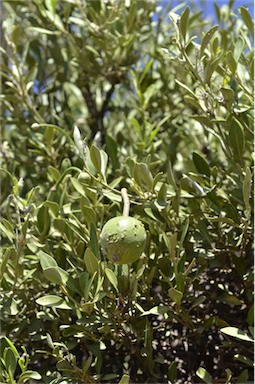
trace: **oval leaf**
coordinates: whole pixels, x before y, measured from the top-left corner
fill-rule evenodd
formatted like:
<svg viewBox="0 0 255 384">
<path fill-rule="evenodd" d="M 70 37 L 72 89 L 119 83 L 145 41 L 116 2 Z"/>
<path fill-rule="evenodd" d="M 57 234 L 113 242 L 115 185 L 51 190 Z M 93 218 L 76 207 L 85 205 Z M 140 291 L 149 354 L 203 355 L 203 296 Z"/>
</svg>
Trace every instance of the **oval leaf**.
<svg viewBox="0 0 255 384">
<path fill-rule="evenodd" d="M 117 292 L 118 292 L 118 282 L 117 278 L 115 274 L 111 269 L 107 268 L 106 267 L 105 272 L 106 276 Z"/>
<path fill-rule="evenodd" d="M 84 255 L 84 262 L 87 270 L 90 275 L 94 275 L 95 272 L 97 272 L 99 267 L 98 260 L 92 251 L 88 248 L 87 248 Z"/>
<path fill-rule="evenodd" d="M 27 382 L 29 380 L 41 380 L 42 377 L 38 372 L 34 371 L 28 370 L 24 372 L 20 375 L 19 379 L 19 383 L 21 383 L 19 384 Z"/>
<path fill-rule="evenodd" d="M 239 122 L 235 119 L 233 120 L 229 133 L 229 142 L 232 148 L 234 157 L 237 162 L 239 162 L 242 157 L 244 149 L 245 142 L 244 133 L 242 128 Z"/>
<path fill-rule="evenodd" d="M 90 148 L 90 157 L 93 164 L 98 172 L 101 173 L 101 167 L 102 163 L 101 160 L 100 150 L 97 146 L 93 145 Z"/>
<path fill-rule="evenodd" d="M 207 31 L 204 37 L 203 38 L 200 49 L 200 58 L 202 57 L 205 49 L 208 45 L 214 34 L 217 30 L 219 26 L 217 25 L 213 27 L 208 31 Z"/>
<path fill-rule="evenodd" d="M 189 18 L 190 10 L 188 6 L 183 12 L 181 15 L 180 20 L 180 25 L 179 23 L 180 30 L 184 40 L 185 41 L 187 30 Z"/>
<path fill-rule="evenodd" d="M 220 331 L 225 334 L 236 338 L 242 340 L 252 342 L 254 342 L 254 339 L 245 332 L 240 329 L 239 329 L 235 327 L 223 327 L 225 328 L 221 328 Z"/>
<path fill-rule="evenodd" d="M 180 304 L 181 300 L 182 300 L 183 294 L 182 292 L 174 288 L 170 288 L 168 292 L 168 293 L 170 297 L 176 304 Z"/>
<path fill-rule="evenodd" d="M 199 368 L 196 372 L 196 374 L 200 379 L 209 384 L 213 383 L 212 382 L 212 377 L 204 368 L 200 367 Z"/>
<path fill-rule="evenodd" d="M 130 380 L 130 376 L 125 374 L 124 374 L 119 382 L 119 384 L 129 384 Z"/>
<path fill-rule="evenodd" d="M 61 268 L 59 267 L 48 267 L 50 268 L 46 268 L 43 272 L 47 280 L 48 279 L 50 281 L 59 285 L 66 285 L 67 282 L 69 277 L 68 273 Z"/>
<path fill-rule="evenodd" d="M 42 297 L 37 299 L 36 302 L 38 304 L 44 306 L 57 308 L 64 309 L 72 309 L 72 307 L 68 305 L 64 299 L 56 295 L 46 295 Z"/>
<path fill-rule="evenodd" d="M 253 21 L 251 16 L 248 10 L 242 6 L 241 6 L 239 10 L 239 11 L 244 22 L 251 33 L 254 38 L 254 21 Z"/>
<path fill-rule="evenodd" d="M 42 269 L 45 270 L 47 268 L 52 267 L 56 267 L 58 266 L 57 263 L 53 257 L 44 252 L 45 251 L 40 250 L 39 252 L 40 262 Z"/>
<path fill-rule="evenodd" d="M 196 168 L 196 169 L 199 173 L 208 177 L 210 177 L 211 171 L 210 173 L 210 168 L 208 164 L 204 158 L 195 152 L 193 152 L 193 162 Z"/>
</svg>

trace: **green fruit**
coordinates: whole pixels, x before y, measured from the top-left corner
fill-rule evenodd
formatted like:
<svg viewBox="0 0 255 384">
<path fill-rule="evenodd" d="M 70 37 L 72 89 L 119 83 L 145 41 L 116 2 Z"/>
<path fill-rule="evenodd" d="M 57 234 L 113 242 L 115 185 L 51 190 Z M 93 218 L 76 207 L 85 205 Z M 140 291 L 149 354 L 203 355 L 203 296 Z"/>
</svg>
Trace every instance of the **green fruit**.
<svg viewBox="0 0 255 384">
<path fill-rule="evenodd" d="M 138 220 L 134 218 L 127 216 L 120 216 L 111 219 L 105 224 L 102 230 L 101 235 L 101 244 L 103 252 L 107 257 L 110 260 L 114 263 L 119 264 L 130 264 L 137 260 L 141 255 L 144 249 L 146 238 L 146 234 L 145 229 L 142 223 Z"/>
<path fill-rule="evenodd" d="M 78 181 L 82 183 L 89 183 L 91 179 L 90 175 L 86 172 L 81 172 L 78 177 Z"/>
</svg>

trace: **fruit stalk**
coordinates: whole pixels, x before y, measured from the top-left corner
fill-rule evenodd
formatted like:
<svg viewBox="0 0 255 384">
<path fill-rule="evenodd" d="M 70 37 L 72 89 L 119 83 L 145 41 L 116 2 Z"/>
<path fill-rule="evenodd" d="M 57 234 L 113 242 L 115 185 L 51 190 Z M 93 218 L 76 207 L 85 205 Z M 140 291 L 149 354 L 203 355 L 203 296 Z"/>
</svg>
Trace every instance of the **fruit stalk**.
<svg viewBox="0 0 255 384">
<path fill-rule="evenodd" d="M 121 193 L 123 201 L 123 216 L 127 217 L 129 216 L 130 202 L 127 192 L 127 189 L 126 188 L 122 188 L 121 191 Z"/>
</svg>

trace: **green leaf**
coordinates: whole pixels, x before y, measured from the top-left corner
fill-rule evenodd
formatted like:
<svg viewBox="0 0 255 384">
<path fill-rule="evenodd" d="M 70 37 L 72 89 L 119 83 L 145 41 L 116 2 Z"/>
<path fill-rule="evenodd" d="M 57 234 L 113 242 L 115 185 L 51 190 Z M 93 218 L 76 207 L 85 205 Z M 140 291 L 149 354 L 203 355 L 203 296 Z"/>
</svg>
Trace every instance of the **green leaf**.
<svg viewBox="0 0 255 384">
<path fill-rule="evenodd" d="M 83 294 L 83 299 L 84 297 L 85 301 L 88 301 L 89 296 L 90 282 L 93 277 L 93 275 L 91 279 L 90 278 L 88 272 L 82 272 L 79 277 L 79 284 Z M 96 273 L 95 274 L 96 276 Z"/>
<path fill-rule="evenodd" d="M 43 270 L 43 272 L 45 277 L 50 281 L 59 285 L 66 285 L 69 278 L 69 277 L 68 273 L 61 268 L 59 267 L 49 267 Z"/>
<path fill-rule="evenodd" d="M 168 293 L 170 297 L 175 303 L 179 305 L 181 302 L 183 295 L 184 294 L 180 291 L 174 288 L 170 288 L 168 291 Z"/>
<path fill-rule="evenodd" d="M 246 171 L 243 183 L 242 190 L 245 207 L 248 212 L 251 210 L 250 201 L 251 192 L 252 176 L 250 169 L 251 168 L 247 168 Z"/>
<path fill-rule="evenodd" d="M 180 19 L 180 22 L 179 27 L 184 40 L 185 42 L 188 25 L 190 12 L 190 11 L 189 7 L 185 7 L 187 8 L 182 12 Z"/>
<path fill-rule="evenodd" d="M 93 360 L 93 356 L 91 355 L 89 355 L 87 359 L 83 362 L 82 367 L 83 372 L 87 372 L 88 370 L 91 366 L 92 360 Z"/>
<path fill-rule="evenodd" d="M 118 292 L 118 281 L 116 275 L 111 269 L 107 268 L 105 268 L 105 272 L 106 276 L 117 292 Z"/>
<path fill-rule="evenodd" d="M 145 76 L 151 67 L 153 63 L 153 60 L 149 60 L 145 66 L 141 75 L 140 76 L 139 80 L 139 84 L 141 84 Z"/>
<path fill-rule="evenodd" d="M 5 336 L 4 339 L 7 344 L 8 344 L 12 351 L 15 357 L 16 355 L 16 358 L 19 358 L 19 353 L 17 349 L 10 339 Z"/>
<path fill-rule="evenodd" d="M 219 63 L 221 59 L 221 57 L 217 57 L 217 58 L 210 61 L 206 66 L 204 70 L 204 80 L 206 84 L 210 84 L 211 78 L 213 74 L 217 68 Z"/>
<path fill-rule="evenodd" d="M 157 315 L 167 313 L 169 311 L 169 307 L 167 306 L 155 306 L 150 309 L 150 310 L 142 312 L 141 316 L 153 315 Z"/>
<path fill-rule="evenodd" d="M 177 286 L 176 292 L 173 292 L 173 296 L 176 295 L 176 299 L 178 300 L 182 299 L 180 294 L 179 293 L 180 291 L 182 295 L 183 295 L 185 283 L 184 278 L 185 274 L 184 276 L 183 272 L 178 272 L 175 277 L 176 283 L 176 288 Z"/>
<path fill-rule="evenodd" d="M 18 25 L 14 26 L 13 27 L 12 36 L 12 40 L 16 47 L 18 47 L 20 40 L 21 35 L 22 37 L 22 30 L 20 26 Z"/>
<path fill-rule="evenodd" d="M 70 16 L 72 17 L 69 17 L 68 21 L 77 25 L 81 27 L 82 27 L 86 26 L 86 22 L 80 18 L 74 17 Z"/>
<path fill-rule="evenodd" d="M 234 354 L 234 358 L 239 361 L 243 363 L 244 364 L 249 365 L 247 366 L 253 367 L 253 361 L 249 358 L 246 356 L 240 354 L 236 354 L 235 356 Z"/>
<path fill-rule="evenodd" d="M 233 55 L 232 51 L 229 51 L 227 54 L 227 62 L 233 76 L 234 76 L 237 68 L 237 63 Z"/>
<path fill-rule="evenodd" d="M 13 377 L 17 366 L 17 358 L 14 353 L 12 349 L 9 347 L 4 349 L 4 358 L 7 370 L 11 372 L 11 373 Z"/>
<path fill-rule="evenodd" d="M 116 188 L 120 183 L 123 179 L 123 176 L 119 176 L 121 177 L 118 177 L 112 181 L 110 182 L 109 186 L 112 188 Z"/>
<path fill-rule="evenodd" d="M 206 160 L 201 156 L 198 153 L 194 152 L 193 153 L 193 162 L 196 168 L 199 173 L 208 177 L 210 177 L 211 171 L 210 173 L 210 168 Z"/>
<path fill-rule="evenodd" d="M 203 55 L 206 48 L 207 48 L 210 41 L 217 30 L 218 30 L 219 26 L 218 25 L 214 25 L 210 30 L 206 32 L 205 36 L 203 37 L 200 49 L 200 57 L 201 59 Z"/>
<path fill-rule="evenodd" d="M 42 378 L 42 377 L 39 373 L 35 371 L 28 370 L 24 372 L 19 376 L 19 380 L 18 382 L 19 384 L 24 383 L 29 380 L 41 380 Z"/>
<path fill-rule="evenodd" d="M 233 152 L 234 159 L 238 162 L 242 161 L 243 152 L 244 152 L 245 143 L 245 139 L 243 130 L 238 120 L 234 119 L 231 125 L 229 132 L 229 137 L 228 135 L 230 145 L 231 145 Z"/>
<path fill-rule="evenodd" d="M 98 260 L 92 251 L 88 248 L 87 248 L 84 255 L 84 262 L 87 270 L 90 275 L 94 275 L 95 272 L 98 272 L 99 268 L 99 265 Z"/>
<path fill-rule="evenodd" d="M 231 293 L 224 291 L 219 297 L 219 299 L 220 301 L 230 305 L 242 305 L 243 303 L 242 301 Z"/>
<path fill-rule="evenodd" d="M 50 174 L 53 179 L 53 180 L 57 182 L 61 176 L 61 175 L 58 169 L 57 169 L 50 165 L 51 166 L 48 166 L 47 170 L 48 170 Z"/>
<path fill-rule="evenodd" d="M 103 177 L 105 180 L 105 176 L 108 160 L 108 156 L 105 151 L 101 150 L 96 146 L 93 143 L 92 146 L 90 148 L 90 157 L 93 164 L 97 170 Z"/>
<path fill-rule="evenodd" d="M 195 93 L 185 84 L 176 79 L 175 80 L 177 84 L 178 84 L 188 92 L 193 98 L 197 99 L 197 97 Z"/>
<path fill-rule="evenodd" d="M 145 265 L 142 265 L 142 267 L 138 269 L 137 273 L 136 274 L 136 278 L 138 281 L 143 274 L 145 269 Z"/>
<path fill-rule="evenodd" d="M 59 371 L 73 371 L 74 369 L 74 368 L 69 362 L 65 360 L 62 360 L 57 362 L 56 366 Z"/>
<path fill-rule="evenodd" d="M 17 301 L 13 298 L 8 298 L 4 303 L 3 308 L 8 314 L 8 315 L 12 316 L 16 316 L 19 312 L 19 307 L 18 309 Z"/>
<path fill-rule="evenodd" d="M 235 327 L 223 327 L 225 328 L 221 328 L 220 331 L 221 332 L 225 334 L 236 338 L 242 340 L 250 342 L 254 342 L 254 339 L 245 332 L 240 329 L 239 329 Z"/>
<path fill-rule="evenodd" d="M 4 253 L 2 260 L 1 258 L 0 271 L 0 281 L 1 281 L 3 277 L 6 270 L 7 265 L 8 261 L 14 250 L 13 248 L 7 248 L 5 252 Z"/>
<path fill-rule="evenodd" d="M 239 36 L 236 41 L 235 44 L 233 55 L 236 63 L 238 63 L 239 60 L 243 51 L 245 45 L 244 38 L 243 40 L 242 36 Z"/>
<path fill-rule="evenodd" d="M 40 236 L 47 236 L 50 230 L 51 224 L 51 219 L 49 214 L 49 210 L 47 206 L 43 204 L 38 211 L 37 216 L 37 225 Z"/>
<path fill-rule="evenodd" d="M 56 295 L 46 295 L 42 297 L 41 297 L 36 300 L 36 302 L 38 305 L 56 308 L 63 309 L 72 309 L 72 307 L 62 298 Z"/>
<path fill-rule="evenodd" d="M 229 368 L 228 367 L 225 371 L 227 376 L 225 383 L 225 384 L 229 384 L 231 380 L 232 376 L 232 374 Z"/>
<path fill-rule="evenodd" d="M 167 188 L 166 184 L 162 183 L 162 184 L 158 192 L 157 203 L 161 205 L 163 206 L 161 207 L 165 207 L 167 200 Z"/>
<path fill-rule="evenodd" d="M 58 265 L 54 258 L 43 251 L 41 249 L 39 252 L 40 263 L 43 270 L 50 267 L 57 267 Z"/>
<path fill-rule="evenodd" d="M 176 363 L 174 360 L 169 366 L 168 370 L 167 377 L 170 381 L 171 383 L 176 381 L 177 375 L 177 368 Z"/>
<path fill-rule="evenodd" d="M 115 379 L 119 377 L 119 374 L 113 373 L 108 373 L 110 374 L 106 374 L 102 376 L 102 381 L 107 380 L 109 383 L 109 380 Z"/>
<path fill-rule="evenodd" d="M 188 176 L 184 174 L 181 180 L 181 184 L 182 189 L 196 196 L 205 196 L 205 192 L 204 190 L 199 183 L 195 181 Z"/>
<path fill-rule="evenodd" d="M 208 228 L 205 221 L 204 220 L 200 220 L 198 223 L 197 228 L 201 235 L 203 239 L 204 240 L 205 240 L 210 244 L 211 244 L 211 240 L 209 230 L 208 232 Z"/>
<path fill-rule="evenodd" d="M 249 376 L 248 371 L 246 368 L 238 377 L 236 383 L 239 384 L 248 383 Z"/>
<path fill-rule="evenodd" d="M 99 173 L 101 173 L 101 160 L 100 149 L 96 146 L 93 144 L 90 148 L 90 157 L 93 164 Z"/>
<path fill-rule="evenodd" d="M 177 186 L 174 175 L 173 170 L 173 168 L 171 163 L 169 160 L 167 168 L 167 182 L 172 185 L 173 185 L 174 189 L 178 190 L 177 189 Z"/>
<path fill-rule="evenodd" d="M 222 20 L 221 19 L 221 14 L 219 6 L 216 2 L 213 3 L 214 7 L 216 16 L 218 21 Z"/>
<path fill-rule="evenodd" d="M 15 236 L 12 229 L 11 224 L 5 220 L 5 225 L 2 223 L 0 223 L 0 230 L 7 236 L 11 243 L 12 243 L 14 238 L 15 238 Z M 7 228 L 7 224 L 9 224 L 8 226 Z"/>
<path fill-rule="evenodd" d="M 230 110 L 231 110 L 232 105 L 234 101 L 235 95 L 234 91 L 232 89 L 228 88 L 222 88 L 224 87 L 220 88 L 220 92 L 222 93 L 224 99 L 224 103 L 229 111 Z"/>
<path fill-rule="evenodd" d="M 205 116 L 199 115 L 192 115 L 191 118 L 197 121 L 203 126 L 205 125 L 206 126 L 210 128 L 213 128 L 213 124 L 210 118 Z"/>
<path fill-rule="evenodd" d="M 48 10 L 54 15 L 56 12 L 56 10 L 57 0 L 45 0 L 45 4 Z"/>
<path fill-rule="evenodd" d="M 243 20 L 253 37 L 254 39 L 254 21 L 253 21 L 251 16 L 248 10 L 242 6 L 239 9 L 239 11 Z"/>
<path fill-rule="evenodd" d="M 146 109 L 151 98 L 156 92 L 157 90 L 157 83 L 154 82 L 149 86 L 143 94 L 143 101 L 142 105 L 144 109 Z"/>
<path fill-rule="evenodd" d="M 135 163 L 134 168 L 134 178 L 139 186 L 142 187 L 142 182 L 144 182 L 148 189 L 151 190 L 153 186 L 153 178 L 149 168 L 148 164 L 144 163 Z"/>
<path fill-rule="evenodd" d="M 77 192 L 81 195 L 85 197 L 86 195 L 85 191 L 80 183 L 76 178 L 72 177 L 70 178 L 72 179 L 70 179 L 73 186 Z"/>
<path fill-rule="evenodd" d="M 124 374 L 118 384 L 129 384 L 130 382 L 130 376 L 126 374 Z"/>
<path fill-rule="evenodd" d="M 33 85 L 34 83 L 34 82 L 37 76 L 38 72 L 38 64 L 36 64 L 32 66 L 29 70 L 26 76 L 26 83 L 32 82 Z"/>
<path fill-rule="evenodd" d="M 187 218 L 183 224 L 181 225 L 183 226 L 180 239 L 179 244 L 179 248 L 183 247 L 182 246 L 188 231 L 189 225 L 189 217 L 187 217 Z"/>
<path fill-rule="evenodd" d="M 247 319 L 249 326 L 255 325 L 254 324 L 254 305 L 253 303 L 249 309 L 247 317 Z"/>
<path fill-rule="evenodd" d="M 53 214 L 53 215 L 57 217 L 59 212 L 59 210 L 60 208 L 58 203 L 51 201 L 46 200 L 44 203 L 44 205 L 48 207 Z"/>
<path fill-rule="evenodd" d="M 114 139 L 114 138 L 109 135 L 106 135 L 106 144 L 107 152 L 109 155 L 111 162 L 111 163 L 115 169 L 117 167 L 119 163 L 117 153 L 118 155 L 118 147 L 117 143 Z"/>
<path fill-rule="evenodd" d="M 81 210 L 84 217 L 86 221 L 90 224 L 96 225 L 96 214 L 93 208 L 92 208 L 88 206 L 83 204 L 83 201 L 81 201 Z"/>
<path fill-rule="evenodd" d="M 122 200 L 122 199 L 121 195 L 118 194 L 108 190 L 104 189 L 102 191 L 104 196 L 108 198 L 110 201 L 117 202 L 121 202 Z"/>
<path fill-rule="evenodd" d="M 184 98 L 185 102 L 186 102 L 194 106 L 199 110 L 201 107 L 201 106 L 200 102 L 196 99 L 187 95 L 185 95 Z"/>
<path fill-rule="evenodd" d="M 99 251 L 98 240 L 97 233 L 95 225 L 91 224 L 90 227 L 90 247 L 95 256 L 99 259 Z"/>
<path fill-rule="evenodd" d="M 204 368 L 200 367 L 199 368 L 196 372 L 196 375 L 202 380 L 206 383 L 208 384 L 212 384 L 212 377 L 209 372 L 207 372 Z"/>
<path fill-rule="evenodd" d="M 206 300 L 206 296 L 202 295 L 198 297 L 197 296 L 196 300 L 195 300 L 190 308 L 190 309 L 194 308 L 198 306 Z"/>
<path fill-rule="evenodd" d="M 28 31 L 31 31 L 38 32 L 38 34 L 56 35 L 58 35 L 62 32 L 56 31 L 52 31 L 44 28 L 38 27 L 28 27 Z"/>
</svg>

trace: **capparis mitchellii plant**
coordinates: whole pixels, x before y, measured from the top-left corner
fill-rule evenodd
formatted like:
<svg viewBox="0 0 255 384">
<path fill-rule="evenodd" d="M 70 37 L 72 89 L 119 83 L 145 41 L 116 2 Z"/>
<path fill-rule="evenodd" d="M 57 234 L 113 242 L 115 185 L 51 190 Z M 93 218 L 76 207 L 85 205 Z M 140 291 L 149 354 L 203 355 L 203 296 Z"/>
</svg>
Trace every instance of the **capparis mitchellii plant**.
<svg viewBox="0 0 255 384">
<path fill-rule="evenodd" d="M 253 189 L 254 171 L 253 156 L 254 54 L 253 50 L 254 22 L 248 9 L 233 0 L 214 4 L 215 16 L 212 21 L 203 14 L 203 1 L 183 3 L 130 0 L 51 0 L 3 1 L 1 5 L 1 194 L 0 198 L 1 218 L 0 312 L 1 328 L 0 383 L 39 383 L 49 384 L 72 383 L 253 383 L 254 308 L 253 301 Z"/>
</svg>

